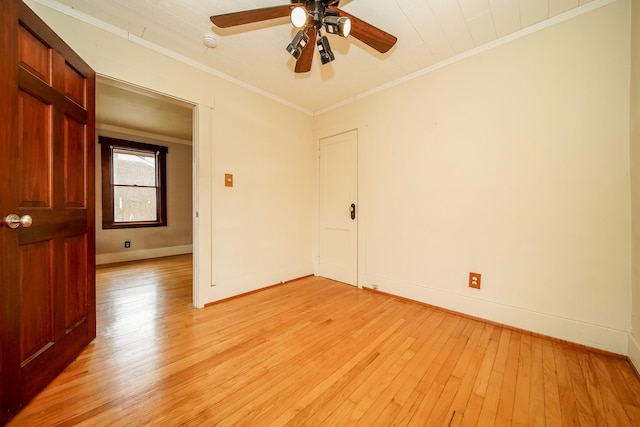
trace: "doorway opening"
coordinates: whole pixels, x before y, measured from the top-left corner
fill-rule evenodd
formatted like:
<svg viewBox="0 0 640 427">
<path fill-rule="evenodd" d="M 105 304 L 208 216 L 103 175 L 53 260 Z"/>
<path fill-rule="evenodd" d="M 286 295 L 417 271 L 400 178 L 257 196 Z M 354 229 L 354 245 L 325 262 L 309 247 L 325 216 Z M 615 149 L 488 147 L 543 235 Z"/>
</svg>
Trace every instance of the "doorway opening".
<svg viewBox="0 0 640 427">
<path fill-rule="evenodd" d="M 102 265 L 185 254 L 193 253 L 196 222 L 194 220 L 195 191 L 196 186 L 194 149 L 197 143 L 194 136 L 196 105 L 187 101 L 104 76 L 98 76 L 96 83 L 96 136 L 118 139 L 167 147 L 166 161 L 167 225 L 160 227 L 122 228 L 111 229 L 102 227 L 102 165 L 100 157 L 100 146 L 96 147 L 96 264 Z M 192 300 L 195 307 L 196 283 L 195 272 L 192 276 Z"/>
</svg>

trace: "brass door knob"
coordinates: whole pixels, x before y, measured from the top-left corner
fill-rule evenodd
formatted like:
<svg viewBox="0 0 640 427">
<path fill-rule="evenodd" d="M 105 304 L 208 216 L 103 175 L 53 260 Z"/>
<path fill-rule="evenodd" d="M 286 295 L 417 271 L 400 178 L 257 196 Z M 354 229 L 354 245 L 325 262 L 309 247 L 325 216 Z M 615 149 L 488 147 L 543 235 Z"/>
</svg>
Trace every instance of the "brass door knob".
<svg viewBox="0 0 640 427">
<path fill-rule="evenodd" d="M 21 217 L 16 214 L 10 214 L 3 218 L 3 222 L 9 227 L 13 229 L 18 228 L 21 224 L 25 229 L 31 226 L 33 221 L 31 215 L 24 215 Z"/>
</svg>

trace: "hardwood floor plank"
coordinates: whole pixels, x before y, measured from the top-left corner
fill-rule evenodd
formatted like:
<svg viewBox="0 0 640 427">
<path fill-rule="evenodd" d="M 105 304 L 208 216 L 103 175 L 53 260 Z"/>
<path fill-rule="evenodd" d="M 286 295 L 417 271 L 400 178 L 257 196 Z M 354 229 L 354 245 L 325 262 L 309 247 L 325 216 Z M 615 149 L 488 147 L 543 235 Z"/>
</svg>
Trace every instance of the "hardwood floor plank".
<svg viewBox="0 0 640 427">
<path fill-rule="evenodd" d="M 393 397 L 394 401 L 399 403 L 403 408 L 410 399 L 412 395 L 416 392 L 416 388 L 425 373 L 424 368 L 430 365 L 436 354 L 433 349 L 438 347 L 444 343 L 445 335 L 443 324 L 448 317 L 441 312 L 435 312 L 431 318 L 431 320 L 421 336 L 424 338 L 420 340 L 421 346 L 416 349 L 417 355 L 415 359 L 415 363 L 410 365 L 409 367 L 400 378 L 401 383 L 399 388 Z"/>
<path fill-rule="evenodd" d="M 593 412 L 598 425 L 608 425 L 606 407 L 603 394 L 600 385 L 600 381 L 590 359 L 589 354 L 582 352 L 578 352 L 578 359 L 582 374 L 585 380 L 586 390 L 588 394 Z"/>
<path fill-rule="evenodd" d="M 312 276 L 197 310 L 191 307 L 191 256 L 180 256 L 102 267 L 97 269 L 97 339 L 8 424 L 12 426 L 54 425 L 113 426 L 149 425 L 188 426 L 211 425 L 370 426 L 561 425 L 565 426 L 640 425 L 640 381 L 627 361 L 433 308 Z"/>
<path fill-rule="evenodd" d="M 469 399 L 461 420 L 460 423 L 461 426 L 465 427 L 478 426 L 478 421 L 479 415 L 484 402 L 484 397 L 474 393 L 473 392 Z"/>
<path fill-rule="evenodd" d="M 452 378 L 456 378 L 460 380 L 455 396 L 446 414 L 452 414 L 453 419 L 457 419 L 456 423 L 461 423 L 469 400 L 473 391 L 473 387 L 475 383 L 482 359 L 481 355 L 484 353 L 490 339 L 491 330 L 485 327 L 486 325 L 478 322 L 468 341 L 463 354 L 452 372 Z M 444 424 L 445 422 L 437 419 L 436 424 Z"/>
<path fill-rule="evenodd" d="M 531 376 L 529 408 L 529 426 L 545 426 L 545 399 L 544 376 L 544 367 L 543 358 L 542 339 L 534 336 L 531 341 Z"/>
<path fill-rule="evenodd" d="M 577 351 L 570 349 L 565 349 L 564 354 L 567 360 L 568 372 L 571 382 L 571 389 L 575 398 L 578 415 L 580 421 L 580 425 L 587 426 L 596 426 L 598 425 L 587 387 L 586 381 L 579 360 Z"/>
<path fill-rule="evenodd" d="M 527 426 L 529 422 L 529 402 L 531 391 L 531 337 L 526 335 L 522 335 L 518 363 L 518 367 L 514 400 L 514 405 L 512 423 L 513 426 Z"/>
<path fill-rule="evenodd" d="M 457 358 L 458 355 L 452 353 L 456 347 L 462 348 L 461 344 L 464 344 L 461 339 L 451 336 L 450 333 L 455 330 L 464 319 L 459 318 L 452 318 L 452 320 L 442 334 L 440 340 L 441 344 L 435 344 L 430 351 L 434 353 L 434 357 L 430 358 L 429 365 L 424 374 L 416 386 L 416 390 L 425 396 L 421 402 L 417 405 L 408 425 L 424 425 L 428 419 L 434 407 L 444 388 L 444 383 L 436 380 L 442 370 L 453 370 L 455 363 L 448 364 L 448 359 L 452 357 Z"/>
<path fill-rule="evenodd" d="M 385 353 L 388 347 L 393 347 L 395 340 L 402 339 L 402 335 L 392 335 L 393 330 L 387 329 L 388 333 L 378 333 L 382 330 L 373 325 L 370 337 L 362 337 L 368 344 L 360 343 L 360 348 L 364 347 L 364 349 L 354 356 L 347 355 L 350 360 L 338 365 L 340 368 L 325 377 L 319 377 L 311 381 L 306 382 L 305 387 L 295 391 L 295 395 L 291 400 L 287 414 L 280 415 L 276 422 L 282 424 L 288 421 L 287 418 L 294 416 L 297 411 L 307 406 L 314 400 L 320 397 L 326 390 L 331 388 L 334 382 L 337 382 L 349 373 L 353 374 L 355 366 L 364 358 L 369 357 L 370 354 L 375 354 L 376 356 L 372 363 L 385 358 L 379 356 Z M 398 321 L 394 329 L 401 327 L 403 321 Z M 320 366 L 319 366 L 319 372 L 328 371 Z M 385 322 L 384 317 L 380 321 Z M 359 345 L 356 341 L 354 344 Z M 407 345 L 411 345 L 410 341 Z"/>
<path fill-rule="evenodd" d="M 449 410 L 459 389 L 462 379 L 453 376 L 449 376 L 443 387 L 439 397 L 436 402 L 427 421 L 430 425 L 443 425 L 448 424 L 453 415 Z"/>
<path fill-rule="evenodd" d="M 502 329 L 498 345 L 496 352 L 496 356 L 492 367 L 483 404 L 478 421 L 478 425 L 493 425 L 496 423 L 498 408 L 503 387 L 504 375 L 506 368 L 509 355 L 509 344 L 511 340 L 511 330 Z"/>
<path fill-rule="evenodd" d="M 491 338 L 485 349 L 480 368 L 478 372 L 474 386 L 473 392 L 481 397 L 485 396 L 491 374 L 495 360 L 499 343 Z"/>
<path fill-rule="evenodd" d="M 580 422 L 575 395 L 573 394 L 569 369 L 564 346 L 553 342 L 553 355 L 556 367 L 557 381 L 561 412 L 563 426 L 579 426 Z"/>
<path fill-rule="evenodd" d="M 324 395 L 302 408 L 290 422 L 293 425 L 304 425 L 313 416 L 314 420 L 322 419 L 332 413 L 334 408 L 340 405 L 340 403 L 348 399 L 350 395 L 354 393 L 364 379 L 374 375 L 379 368 L 381 361 L 375 361 L 378 363 L 371 363 L 366 368 L 361 371 L 354 370 L 333 385 Z M 416 343 L 425 343 L 430 335 L 428 331 L 433 328 L 438 324 L 433 311 L 424 311 L 421 313 L 416 313 L 417 327 L 414 331 L 408 334 L 416 339 L 413 344 L 403 354 L 403 360 L 401 372 L 406 374 L 404 376 L 398 374 L 392 381 L 397 382 L 399 377 L 402 378 L 408 373 L 413 372 L 416 367 L 418 362 L 415 357 L 421 346 L 416 347 Z M 397 389 L 394 387 L 388 387 L 384 390 L 388 393 L 392 393 Z M 356 408 L 355 404 L 350 406 L 352 411 Z M 385 396 L 377 398 L 382 400 Z"/>
<path fill-rule="evenodd" d="M 387 339 L 405 320 L 399 319 L 389 327 L 382 329 L 382 333 L 371 334 L 369 344 L 359 347 L 355 341 L 350 343 L 346 340 L 329 350 L 324 352 L 321 363 L 317 364 L 317 358 L 310 355 L 305 363 L 292 361 L 282 368 L 279 375 L 272 378 L 265 371 L 268 381 L 260 381 L 257 389 L 251 389 L 246 386 L 237 387 L 232 399 L 227 399 L 221 403 L 218 416 L 233 419 L 240 417 L 247 416 L 249 412 L 255 412 L 253 406 L 274 398 L 287 389 L 297 394 L 305 396 L 304 402 L 320 393 L 335 380 L 355 366 L 359 361 L 365 358 L 371 353 L 376 351 L 376 347 Z M 297 391 L 294 387 L 301 377 L 306 379 L 303 384 L 298 384 Z M 307 375 L 315 370 L 319 374 L 313 375 Z M 335 365 L 339 367 L 337 371 L 331 371 Z"/>
<path fill-rule="evenodd" d="M 593 368 L 596 370 L 600 385 L 600 390 L 603 396 L 603 402 L 607 410 L 607 418 L 609 425 L 623 426 L 632 425 L 623 406 L 623 404 L 619 396 L 621 395 L 624 400 L 624 390 L 614 390 L 615 385 L 610 376 L 603 358 L 599 355 L 594 354 L 590 354 Z"/>
<path fill-rule="evenodd" d="M 557 374 L 557 370 L 553 350 L 553 346 L 550 341 L 542 340 L 542 359 L 543 371 L 544 393 L 545 423 L 546 426 L 563 426 L 562 419 Z"/>
<path fill-rule="evenodd" d="M 505 364 L 503 380 L 496 417 L 496 424 L 501 425 L 509 424 L 512 417 L 515 398 L 515 393 L 518 367 L 518 363 L 521 341 L 521 334 L 516 332 L 512 332 L 509 338 L 507 359 Z"/>
<path fill-rule="evenodd" d="M 428 348 L 443 334 L 443 330 L 440 326 L 441 312 L 436 312 L 433 318 L 432 327 L 426 330 L 421 337 L 420 341 L 422 345 L 416 349 L 416 354 L 405 368 L 394 380 L 389 387 L 389 392 L 386 397 L 390 399 L 380 415 L 380 420 L 387 420 L 389 425 L 393 424 L 398 425 L 406 425 L 413 415 L 424 398 L 424 394 L 420 392 L 416 389 L 424 373 L 424 367 L 431 363 L 435 353 Z"/>
<path fill-rule="evenodd" d="M 609 371 L 613 386 L 620 395 L 620 400 L 623 405 L 629 419 L 632 425 L 640 425 L 640 407 L 637 406 L 637 403 L 640 399 L 640 385 L 634 372 L 630 369 L 629 362 L 625 360 L 618 360 L 611 363 L 606 363 L 606 366 Z"/>
<path fill-rule="evenodd" d="M 348 387 L 337 393 L 341 399 L 348 399 L 353 402 L 358 402 L 353 408 L 350 419 L 361 425 L 366 425 L 375 420 L 379 423 L 381 414 L 389 403 L 393 404 L 392 399 L 399 387 L 398 378 L 403 378 L 411 367 L 415 366 L 417 350 L 422 346 L 415 343 L 424 343 L 430 335 L 422 333 L 424 326 L 429 324 L 428 320 L 434 312 L 426 312 L 430 316 L 424 318 L 424 322 L 417 323 L 413 331 L 407 330 L 408 335 L 414 340 L 407 346 L 401 345 L 387 357 L 383 356 L 372 368 L 369 372 L 363 372 L 357 382 L 351 382 Z M 322 412 L 329 412 L 331 405 L 323 407 L 314 415 L 313 420 L 322 420 Z M 356 398 L 358 390 L 369 389 L 366 399 Z M 368 378 L 377 378 L 384 369 L 382 380 L 373 382 Z M 370 410 L 363 411 L 364 401 L 369 405 Z M 391 347 L 387 352 L 392 351 Z M 363 417 L 364 412 L 367 416 Z"/>
<path fill-rule="evenodd" d="M 483 405 L 479 414 L 478 425 L 495 425 L 497 416 L 497 412 L 500 399 L 500 395 L 503 385 L 504 373 L 507 361 L 511 332 L 503 329 L 497 345 L 495 358 L 490 372 L 488 381 L 484 395 Z M 483 394 L 481 387 L 475 389 L 478 394 Z"/>
<path fill-rule="evenodd" d="M 357 404 L 350 416 L 351 419 L 360 421 L 373 405 L 379 398 L 384 402 L 380 404 L 386 406 L 384 400 L 380 395 L 389 385 L 406 363 L 413 353 L 408 350 L 415 338 L 411 337 L 398 346 L 396 351 L 384 360 L 379 366 L 376 375 L 372 375 L 367 378 L 362 380 L 361 385 L 347 398 Z"/>
<path fill-rule="evenodd" d="M 413 426 L 425 425 L 431 422 L 432 419 L 438 415 L 432 413 L 437 404 L 443 397 L 444 392 L 446 398 L 447 394 L 444 389 L 446 384 L 444 384 L 438 381 L 429 379 L 430 385 L 424 393 L 424 396 L 422 400 L 415 408 L 415 410 L 408 425 Z M 446 345 L 441 353 L 447 355 L 451 354 L 453 348 L 455 348 L 456 344 L 459 340 L 458 338 L 450 338 Z M 441 406 L 446 404 L 446 402 L 442 402 Z M 426 376 L 422 379 L 431 378 Z M 436 362 L 441 364 L 441 361 Z M 454 381 L 458 381 L 456 378 Z"/>
</svg>

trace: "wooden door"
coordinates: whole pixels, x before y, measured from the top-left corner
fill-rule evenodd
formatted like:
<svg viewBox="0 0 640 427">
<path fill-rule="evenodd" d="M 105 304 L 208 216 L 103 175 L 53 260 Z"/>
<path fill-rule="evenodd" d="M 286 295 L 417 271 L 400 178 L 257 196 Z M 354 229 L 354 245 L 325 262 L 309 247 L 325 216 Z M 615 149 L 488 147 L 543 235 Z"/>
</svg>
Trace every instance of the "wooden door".
<svg viewBox="0 0 640 427">
<path fill-rule="evenodd" d="M 357 173 L 357 131 L 352 131 L 320 140 L 320 204 L 319 227 L 319 257 L 318 268 L 320 276 L 328 278 L 352 285 L 357 285 L 358 238 Z"/>
<path fill-rule="evenodd" d="M 95 271 L 94 154 L 95 146 L 94 111 L 95 73 L 65 43 L 19 0 L 4 0 L 0 12 L 0 94 L 0 221 L 0 241 L 2 253 L 0 259 L 0 336 L 1 340 L 0 373 L 1 424 L 12 416 L 73 360 L 95 336 Z M 10 214 L 32 217 L 32 226 L 10 228 L 4 219 Z"/>
</svg>

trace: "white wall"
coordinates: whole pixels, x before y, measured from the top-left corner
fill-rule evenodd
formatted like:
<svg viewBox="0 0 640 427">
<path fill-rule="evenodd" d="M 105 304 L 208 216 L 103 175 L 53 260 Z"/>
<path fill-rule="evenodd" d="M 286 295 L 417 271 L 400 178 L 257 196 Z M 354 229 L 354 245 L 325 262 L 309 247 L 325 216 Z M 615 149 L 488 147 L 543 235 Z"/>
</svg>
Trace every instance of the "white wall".
<svg viewBox="0 0 640 427">
<path fill-rule="evenodd" d="M 213 169 L 213 246 L 212 258 L 219 269 L 214 267 L 213 278 L 216 287 L 231 282 L 242 292 L 254 289 L 256 283 L 268 285 L 308 275 L 313 273 L 311 260 L 313 189 L 314 169 L 317 151 L 311 133 L 311 117 L 294 112 L 265 99 L 248 93 L 237 93 L 236 102 L 221 108 L 217 100 L 214 115 L 213 140 L 226 142 L 215 145 Z M 233 174 L 234 188 L 224 187 L 225 173 Z M 233 124 L 228 126 L 215 126 L 216 123 Z"/>
<path fill-rule="evenodd" d="M 312 241 L 311 226 L 313 196 L 311 191 L 316 148 L 311 133 L 312 117 L 197 69 L 31 1 L 26 1 L 28 5 L 100 74 L 172 96 L 196 105 L 196 129 L 194 133 L 194 175 L 196 214 L 194 244 L 195 304 L 200 307 L 209 302 L 312 273 L 311 250 Z M 224 188 L 224 173 L 235 173 L 236 187 Z"/>
<path fill-rule="evenodd" d="M 630 116 L 631 160 L 632 215 L 633 219 L 632 246 L 632 277 L 633 281 L 632 292 L 632 333 L 629 340 L 629 358 L 640 371 L 640 0 L 632 0 L 631 63 L 631 112 Z"/>
<path fill-rule="evenodd" d="M 192 184 L 192 170 L 193 158 L 191 145 L 172 142 L 158 135 L 153 138 L 140 136 L 137 131 L 127 133 L 125 129 L 111 130 L 97 129 L 97 135 L 160 145 L 168 147 L 167 160 L 167 226 L 117 229 L 102 229 L 102 180 L 100 146 L 96 145 L 96 232 L 96 263 L 101 264 L 181 254 L 192 252 L 193 219 L 192 200 L 193 189 Z M 124 241 L 131 241 L 131 248 L 124 248 Z"/>
<path fill-rule="evenodd" d="M 548 335 L 623 354 L 627 354 L 627 334 L 631 327 L 630 288 L 629 81 L 629 1 L 622 0 L 443 68 L 317 117 L 316 138 L 359 128 L 359 284 L 395 294 Z M 467 288 L 468 272 L 482 273 L 482 290 Z"/>
</svg>

